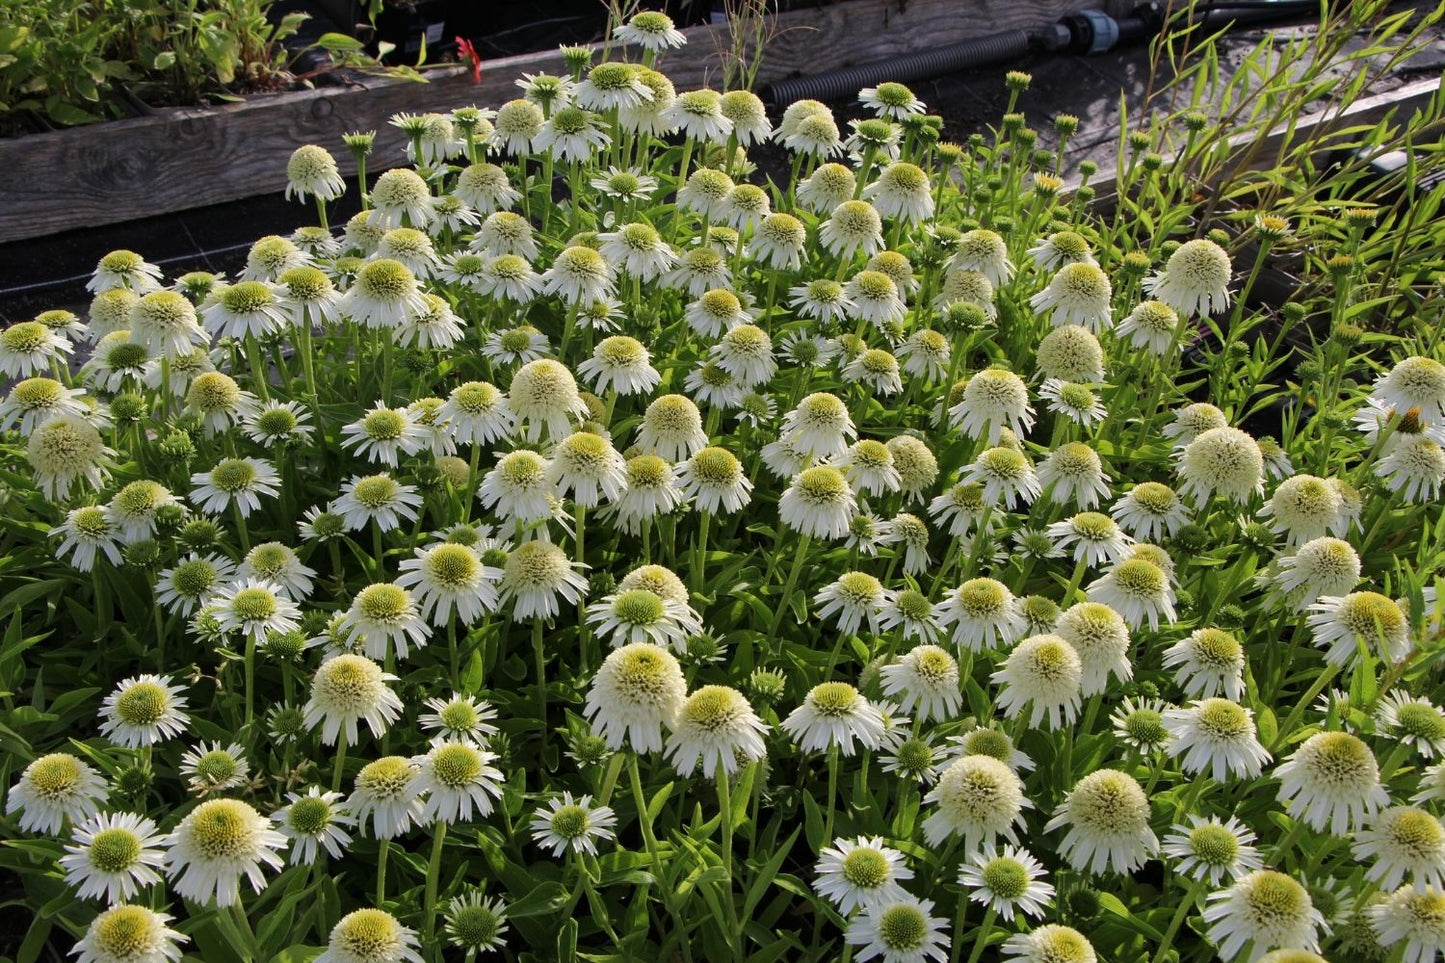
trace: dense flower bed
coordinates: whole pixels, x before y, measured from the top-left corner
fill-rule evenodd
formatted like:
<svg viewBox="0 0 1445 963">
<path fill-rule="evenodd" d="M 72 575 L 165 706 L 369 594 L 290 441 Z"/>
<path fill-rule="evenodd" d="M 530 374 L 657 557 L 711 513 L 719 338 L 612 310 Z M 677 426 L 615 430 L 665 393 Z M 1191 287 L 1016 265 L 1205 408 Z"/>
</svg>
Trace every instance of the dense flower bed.
<svg viewBox="0 0 1445 963">
<path fill-rule="evenodd" d="M 397 117 L 415 166 L 386 171 L 340 235 L 327 227 L 327 204 L 348 189 L 327 149 L 307 145 L 289 160 L 290 194 L 315 202 L 320 224 L 256 242 L 240 277 L 174 277 L 125 250 L 100 261 L 88 320 L 57 310 L 3 331 L 8 630 L 0 654 L 7 783 L 4 860 L 37 918 L 20 957 L 34 960 L 48 936 L 87 961 L 236 960 L 348 963 L 454 958 L 637 960 L 1204 960 L 1434 960 L 1445 946 L 1445 717 L 1437 707 L 1440 623 L 1435 608 L 1445 386 L 1436 337 L 1364 329 L 1379 210 L 1352 203 L 1309 214 L 1310 243 L 1331 258 L 1297 302 L 1259 307 L 1249 296 L 1271 251 L 1294 250 L 1303 213 L 1279 208 L 1196 221 L 1149 134 L 1130 138 L 1119 188 L 1134 205 L 1100 216 L 1086 187 L 1062 194 L 1058 163 L 1014 110 L 1029 78 L 1011 74 L 1009 112 L 992 134 L 951 145 L 909 89 L 889 83 L 859 93 L 872 116 L 841 128 L 826 105 L 800 101 L 774 121 L 749 92 L 676 91 L 653 64 L 680 37 L 660 14 L 640 14 L 617 33 L 642 59 L 598 63 L 573 50 L 573 77 L 525 77 L 522 97 L 498 109 Z M 762 183 L 746 151 L 769 140 L 786 149 L 791 177 Z"/>
</svg>

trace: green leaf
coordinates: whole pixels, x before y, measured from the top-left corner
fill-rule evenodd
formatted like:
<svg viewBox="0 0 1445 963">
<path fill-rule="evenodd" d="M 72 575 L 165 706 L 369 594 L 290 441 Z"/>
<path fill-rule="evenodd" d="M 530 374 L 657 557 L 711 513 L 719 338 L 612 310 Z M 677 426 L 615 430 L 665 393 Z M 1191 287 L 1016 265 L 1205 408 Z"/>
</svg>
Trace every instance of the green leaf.
<svg viewBox="0 0 1445 963">
<path fill-rule="evenodd" d="M 751 918 L 756 907 L 771 883 L 776 879 L 779 869 L 789 854 L 798 836 L 799 828 L 795 827 L 787 840 L 776 848 L 772 855 L 753 875 L 751 884 L 745 896 L 741 915 L 743 919 Z"/>
<path fill-rule="evenodd" d="M 523 918 L 555 912 L 566 902 L 568 891 L 560 882 L 550 881 L 539 884 L 525 896 L 508 906 L 507 915 L 511 918 Z"/>
<path fill-rule="evenodd" d="M 152 62 L 152 69 L 159 71 L 167 70 L 175 65 L 177 58 L 174 50 L 167 50 L 159 53 L 155 56 Z"/>
<path fill-rule="evenodd" d="M 365 48 L 361 41 L 345 34 L 334 32 L 326 32 L 318 39 L 315 45 L 329 51 L 338 52 L 362 52 Z"/>
<path fill-rule="evenodd" d="M 272 957 L 270 963 L 309 963 L 324 951 L 326 947 L 301 945 L 297 944 L 286 948 Z"/>
</svg>

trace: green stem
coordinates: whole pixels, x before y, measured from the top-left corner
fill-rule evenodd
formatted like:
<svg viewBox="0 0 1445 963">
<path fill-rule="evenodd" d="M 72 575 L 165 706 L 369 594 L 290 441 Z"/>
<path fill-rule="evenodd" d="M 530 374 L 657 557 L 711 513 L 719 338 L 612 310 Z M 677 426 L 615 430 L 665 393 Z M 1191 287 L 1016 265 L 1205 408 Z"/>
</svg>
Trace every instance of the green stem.
<svg viewBox="0 0 1445 963">
<path fill-rule="evenodd" d="M 337 748 L 333 766 L 333 771 L 331 788 L 332 792 L 338 792 L 342 784 L 348 746 L 346 733 L 344 731 L 339 734 Z"/>
<path fill-rule="evenodd" d="M 390 841 L 383 839 L 379 844 L 376 884 L 376 905 L 379 909 L 384 903 L 387 862 L 390 845 Z"/>
<path fill-rule="evenodd" d="M 1173 916 L 1153 958 L 1153 963 L 1162 963 L 1165 957 L 1189 912 L 1194 905 L 1198 891 L 1202 884 L 1200 880 L 1194 880 L 1190 883 Z"/>
<path fill-rule="evenodd" d="M 547 691 L 545 671 L 545 656 L 543 624 L 539 617 L 533 620 L 532 641 L 536 672 L 536 685 L 537 717 L 544 750 L 547 740 Z"/>
<path fill-rule="evenodd" d="M 441 857 L 448 826 L 445 821 L 437 821 L 435 829 L 432 849 L 428 867 L 425 888 L 424 909 L 425 942 L 430 945 L 435 932 L 437 889 L 439 880 Z"/>
<path fill-rule="evenodd" d="M 991 933 L 996 916 L 996 912 L 991 905 L 987 910 L 984 917 L 977 930 L 972 949 L 967 963 L 978 963 Z M 956 941 L 961 940 L 961 933 L 956 931 L 954 935 Z"/>
<path fill-rule="evenodd" d="M 829 845 L 833 838 L 833 828 L 835 816 L 836 794 L 839 763 L 839 746 L 835 743 L 829 747 L 827 759 L 828 778 L 827 799 L 827 808 L 823 836 L 824 846 Z"/>
</svg>

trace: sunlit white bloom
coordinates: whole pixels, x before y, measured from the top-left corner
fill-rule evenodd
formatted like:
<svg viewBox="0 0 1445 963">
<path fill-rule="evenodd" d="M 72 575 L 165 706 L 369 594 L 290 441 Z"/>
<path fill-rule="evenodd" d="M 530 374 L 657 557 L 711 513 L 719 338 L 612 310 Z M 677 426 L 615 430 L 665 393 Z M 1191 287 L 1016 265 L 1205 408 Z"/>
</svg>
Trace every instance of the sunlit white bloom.
<svg viewBox="0 0 1445 963">
<path fill-rule="evenodd" d="M 286 794 L 287 804 L 272 814 L 271 818 L 280 833 L 292 841 L 288 861 L 292 865 L 313 865 L 323 849 L 333 859 L 341 860 L 353 838 L 347 830 L 355 826 L 355 820 L 350 814 L 341 794 L 337 792 L 323 791 L 319 786 L 312 785 L 304 796 L 291 791 Z"/>
<path fill-rule="evenodd" d="M 1000 850 L 988 847 L 976 853 L 959 867 L 958 884 L 969 891 L 969 899 L 994 911 L 1007 922 L 1011 922 L 1016 912 L 1041 919 L 1055 894 L 1054 886 L 1044 881 L 1047 871 L 1027 850 L 1014 846 L 1005 846 Z"/>
<path fill-rule="evenodd" d="M 168 926 L 173 917 L 136 904 L 119 903 L 98 914 L 90 923 L 85 933 L 76 943 L 72 951 L 78 963 L 172 963 L 181 959 L 182 953 L 179 944 L 189 942 L 189 938 Z"/>
<path fill-rule="evenodd" d="M 1068 829 L 1060 845 L 1060 853 L 1074 868 L 1096 874 L 1110 870 L 1123 873 L 1133 872 L 1158 851 L 1159 840 L 1149 826 L 1150 807 L 1148 798 L 1132 775 L 1113 769 L 1098 769 L 1081 779 L 1067 794 L 1064 801 L 1044 828 L 1046 832 L 1059 828 Z"/>
<path fill-rule="evenodd" d="M 184 732 L 190 720 L 184 709 L 187 703 L 184 686 L 174 685 L 168 676 L 144 674 L 121 681 L 102 702 L 100 731 L 114 744 L 134 748 L 154 745 Z"/>
<path fill-rule="evenodd" d="M 166 841 L 165 867 L 172 886 L 178 894 L 199 903 L 227 907 L 240 900 L 240 876 L 246 876 L 255 892 L 261 892 L 266 886 L 262 865 L 279 872 L 284 863 L 279 853 L 287 844 L 287 838 L 272 828 L 270 821 L 245 802 L 233 799 L 215 799 L 201 803 L 187 814 Z"/>
<path fill-rule="evenodd" d="M 853 686 L 843 682 L 825 682 L 812 687 L 802 704 L 793 710 L 781 724 L 781 728 L 806 752 L 820 752 L 835 746 L 847 757 L 856 752 L 855 741 L 870 750 L 882 746 L 885 728 L 881 711 Z"/>
<path fill-rule="evenodd" d="M 1216 243 L 1207 239 L 1195 239 L 1182 244 L 1169 258 L 1164 269 L 1144 281 L 1144 290 L 1183 315 L 1216 315 L 1230 305 L 1231 297 L 1228 289 L 1232 268 L 1228 254 Z"/>
<path fill-rule="evenodd" d="M 1389 804 L 1389 797 L 1379 781 L 1379 767 L 1374 755 L 1359 738 L 1344 732 L 1320 732 L 1312 736 L 1299 746 L 1293 754 L 1275 768 L 1273 775 L 1280 780 L 1279 799 L 1286 803 L 1291 817 L 1304 822 L 1318 832 L 1328 827 L 1334 835 L 1344 835 L 1349 828 L 1358 828 L 1378 810 Z"/>
<path fill-rule="evenodd" d="M 1298 882 L 1280 872 L 1260 869 L 1241 878 L 1229 888 L 1211 893 L 1202 917 L 1208 926 L 1207 938 L 1217 946 L 1220 957 L 1231 960 L 1258 961 L 1269 949 L 1280 948 L 1319 949 L 1318 930 L 1326 925 L 1323 916 L 1314 906 L 1307 890 Z M 1243 952 L 1246 943 L 1252 948 L 1245 957 Z"/>
<path fill-rule="evenodd" d="M 741 693 L 727 686 L 709 685 L 701 687 L 688 696 L 679 710 L 677 725 L 667 740 L 665 752 L 678 772 L 685 776 L 691 775 L 700 762 L 704 778 L 712 778 L 719 772 L 731 775 L 747 763 L 761 759 L 767 753 L 763 737 L 769 728 L 758 716 Z"/>
<path fill-rule="evenodd" d="M 58 835 L 68 819 L 73 824 L 79 824 L 96 816 L 108 790 L 104 778 L 81 759 L 67 752 L 56 752 L 38 757 L 25 767 L 16 783 L 7 794 L 5 813 L 10 814 L 21 811 L 18 824 L 22 831 Z"/>
<path fill-rule="evenodd" d="M 923 824 L 924 835 L 930 845 L 939 847 L 953 834 L 962 836 L 965 849 L 971 852 L 981 846 L 992 846 L 999 835 L 1017 844 L 1016 827 L 1023 824 L 1022 809 L 1033 807 L 1023 793 L 1023 785 L 1013 768 L 991 756 L 974 754 L 960 757 L 948 765 L 940 775 L 938 783 L 924 797 L 924 804 L 937 804 Z"/>
<path fill-rule="evenodd" d="M 990 679 L 1004 687 L 996 702 L 1009 719 L 1018 716 L 1026 704 L 1031 707 L 1028 726 L 1037 728 L 1047 715 L 1051 728 L 1058 729 L 1065 723 L 1073 723 L 1080 707 L 1082 692 L 1082 663 L 1076 650 L 1064 639 L 1057 635 L 1037 635 L 1026 638 L 1015 647 Z"/>
</svg>

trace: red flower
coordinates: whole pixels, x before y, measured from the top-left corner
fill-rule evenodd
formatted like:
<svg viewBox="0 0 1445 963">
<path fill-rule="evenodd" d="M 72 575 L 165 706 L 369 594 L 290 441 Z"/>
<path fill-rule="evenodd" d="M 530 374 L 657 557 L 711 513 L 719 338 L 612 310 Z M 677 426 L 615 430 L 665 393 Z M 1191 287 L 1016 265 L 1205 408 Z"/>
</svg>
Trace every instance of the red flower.
<svg viewBox="0 0 1445 963">
<path fill-rule="evenodd" d="M 482 59 L 470 41 L 466 38 L 458 36 L 456 42 L 460 56 L 470 61 L 471 65 L 471 72 L 473 83 L 480 84 Z"/>
</svg>

